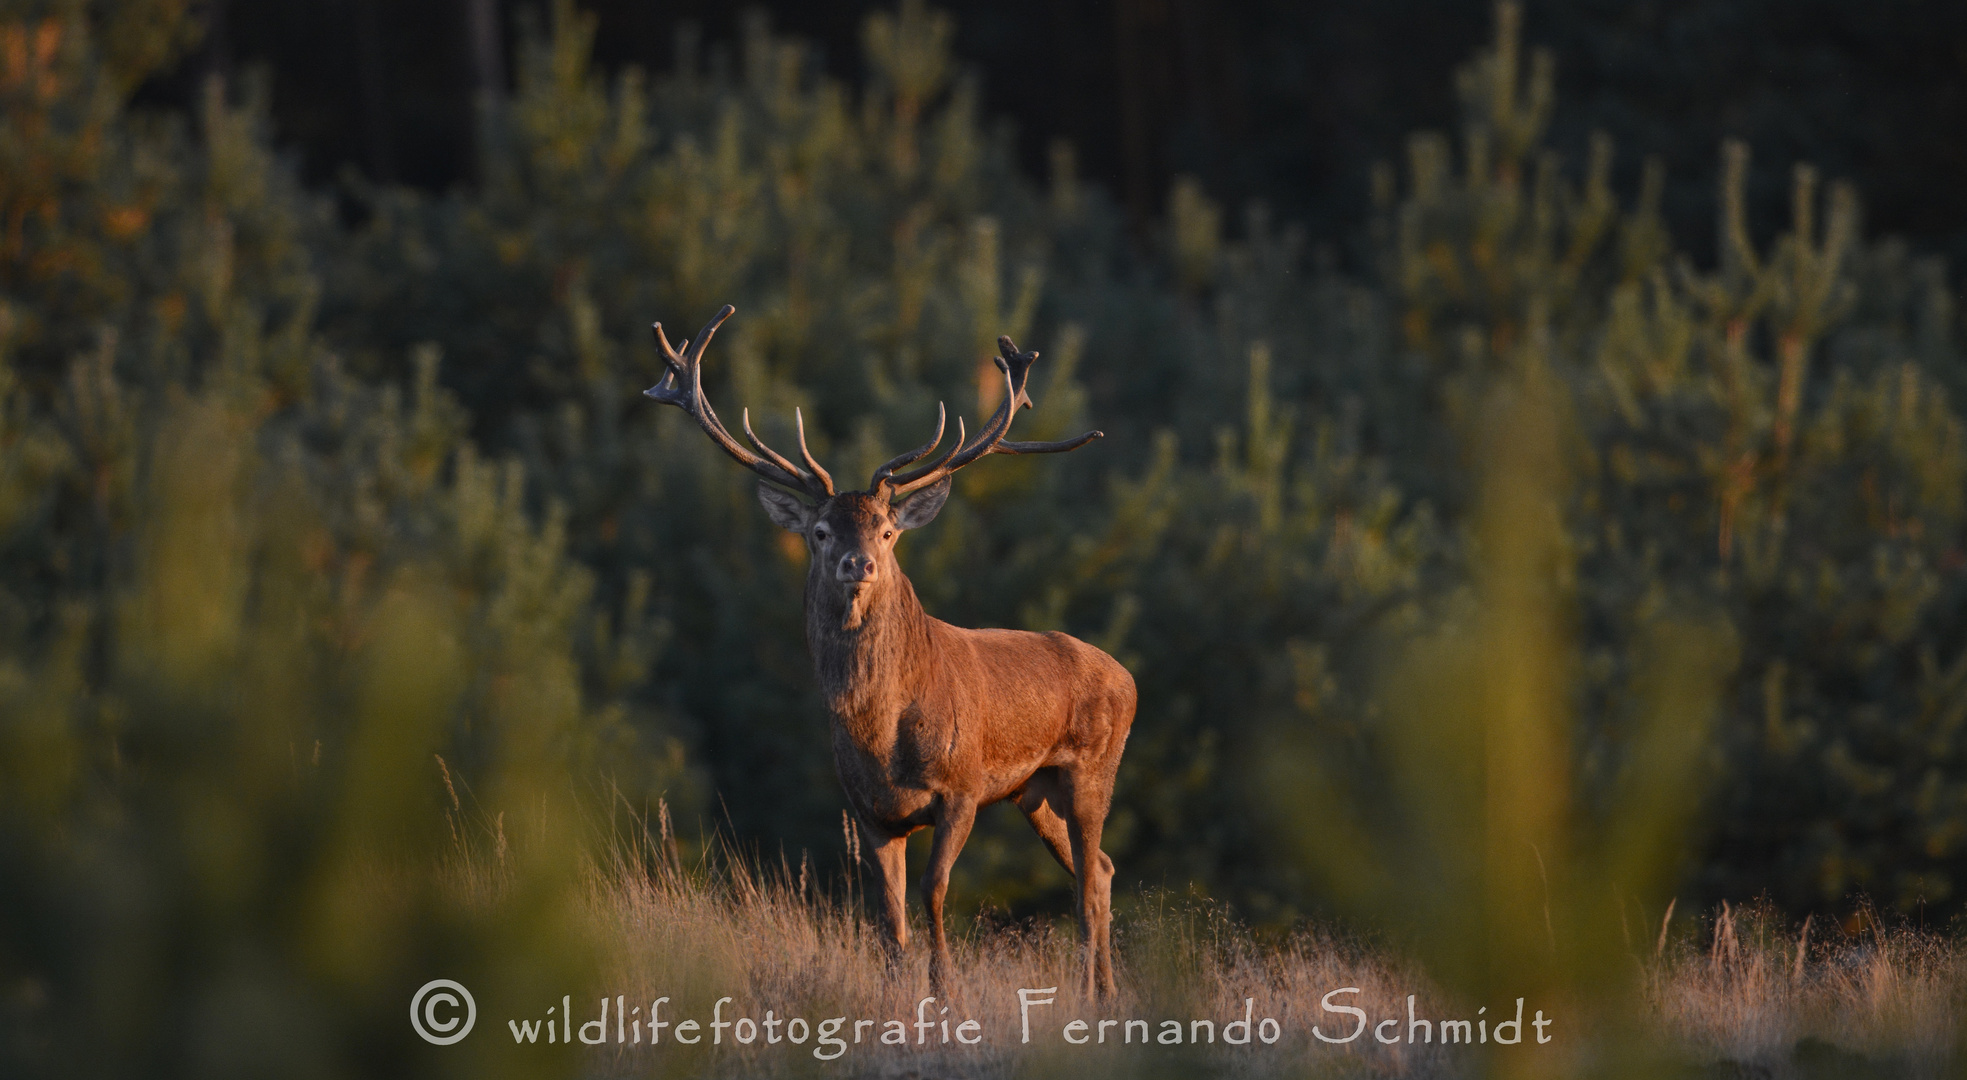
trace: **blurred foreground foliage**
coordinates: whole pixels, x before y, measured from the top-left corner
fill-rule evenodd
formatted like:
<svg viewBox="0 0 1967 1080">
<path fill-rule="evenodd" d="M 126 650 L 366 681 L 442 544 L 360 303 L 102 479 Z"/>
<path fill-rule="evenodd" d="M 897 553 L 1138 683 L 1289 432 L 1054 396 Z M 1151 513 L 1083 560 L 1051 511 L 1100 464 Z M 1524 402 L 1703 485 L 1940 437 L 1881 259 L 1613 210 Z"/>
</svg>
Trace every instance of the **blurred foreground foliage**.
<svg viewBox="0 0 1967 1080">
<path fill-rule="evenodd" d="M 521 466 L 486 459 L 466 437 L 467 415 L 439 381 L 436 348 L 419 349 L 401 383 L 352 377 L 318 334 L 319 255 L 330 221 L 276 164 L 255 109 L 211 86 L 196 118 L 129 114 L 129 91 L 172 55 L 127 44 L 185 28 L 183 4 L 50 5 L 0 21 L 5 242 L 0 271 L 0 863 L 1 1054 L 13 1069 L 87 1076 L 133 1072 L 369 1075 L 391 1068 L 490 1075 L 471 1052 L 438 1058 L 402 1024 L 402 1002 L 437 969 L 493 995 L 524 988 L 542 998 L 579 967 L 584 948 L 566 918 L 579 849 L 571 777 L 612 773 L 636 790 L 675 779 L 681 758 L 659 722 L 607 690 L 648 654 L 655 629 L 618 601 L 598 623 L 590 573 L 568 556 L 564 523 L 528 510 Z M 450 881 L 439 751 L 459 765 L 458 783 L 507 815 L 493 819 L 505 883 L 472 893 Z"/>
<path fill-rule="evenodd" d="M 950 51 L 947 20 L 912 1 L 867 21 L 865 87 L 829 81 L 808 49 L 755 22 L 733 52 L 686 44 L 669 74 L 602 77 L 588 59 L 593 23 L 562 2 L 523 40 L 512 98 L 485 104 L 479 184 L 440 198 L 348 180 L 353 227 L 279 161 L 252 86 L 211 85 L 194 117 L 133 111 L 131 93 L 196 38 L 172 0 L 0 3 L 0 852 L 6 1054 L 50 1063 L 49 1017 L 73 1024 L 103 1061 L 242 1052 L 226 1025 L 249 1003 L 359 1057 L 320 1059 L 330 1073 L 422 1046 L 336 1038 L 336 1022 L 400 1032 L 400 1001 L 438 967 L 475 986 L 546 985 L 585 955 L 562 915 L 577 851 L 616 805 L 642 813 L 660 797 L 766 845 L 836 851 L 840 802 L 798 616 L 804 557 L 758 513 L 749 482 L 683 420 L 638 396 L 660 371 L 646 323 L 686 334 L 727 300 L 741 311 L 712 350 L 712 398 L 755 410 L 770 441 L 802 406 L 816 455 L 851 479 L 923 436 L 939 399 L 973 417 L 995 406 L 989 356 L 1000 332 L 1045 351 L 1027 439 L 1101 425 L 1110 438 L 1067 459 L 1004 459 L 965 473 L 938 525 L 909 540 L 903 561 L 932 612 L 959 624 L 1065 629 L 1114 652 L 1137 674 L 1142 704 L 1107 837 L 1124 880 L 1195 885 L 1265 923 L 1347 905 L 1487 942 L 1446 972 L 1482 986 L 1536 943 L 1626 908 L 1655 920 L 1667 900 L 1767 895 L 1792 910 L 1841 909 L 1855 893 L 1936 918 L 1967 900 L 1967 591 L 1960 330 L 1944 268 L 1862 235 L 1856 194 L 1797 166 L 1791 228 L 1760 241 L 1743 226 L 1747 148 L 1723 148 L 1719 266 L 1680 256 L 1658 215 L 1658 169 L 1632 194 L 1611 189 L 1611 146 L 1568 165 L 1542 149 L 1550 61 L 1521 59 L 1507 6 L 1495 42 L 1460 71 L 1461 138 L 1417 134 L 1403 169 L 1382 169 L 1357 273 L 1253 206 L 1234 230 L 1196 183 L 1176 185 L 1162 233 L 1140 244 L 1059 146 L 1047 186 L 1021 178 Z M 1030 911 L 1064 895 L 1063 878 L 1009 813 L 980 822 L 952 896 Z M 441 753 L 514 863 L 508 883 L 463 906 L 446 902 Z M 154 978 L 186 989 L 133 1026 L 119 1005 Z"/>
</svg>

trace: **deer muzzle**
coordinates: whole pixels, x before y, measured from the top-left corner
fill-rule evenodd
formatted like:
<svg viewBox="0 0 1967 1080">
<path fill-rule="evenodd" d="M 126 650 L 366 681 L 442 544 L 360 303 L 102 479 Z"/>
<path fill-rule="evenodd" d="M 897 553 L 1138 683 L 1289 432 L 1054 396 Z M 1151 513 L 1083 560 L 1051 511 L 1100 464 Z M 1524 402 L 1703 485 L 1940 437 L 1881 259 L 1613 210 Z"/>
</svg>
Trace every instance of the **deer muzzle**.
<svg viewBox="0 0 1967 1080">
<path fill-rule="evenodd" d="M 841 557 L 836 570 L 837 581 L 850 586 L 871 584 L 877 578 L 877 564 L 872 556 L 864 552 L 849 552 Z"/>
</svg>

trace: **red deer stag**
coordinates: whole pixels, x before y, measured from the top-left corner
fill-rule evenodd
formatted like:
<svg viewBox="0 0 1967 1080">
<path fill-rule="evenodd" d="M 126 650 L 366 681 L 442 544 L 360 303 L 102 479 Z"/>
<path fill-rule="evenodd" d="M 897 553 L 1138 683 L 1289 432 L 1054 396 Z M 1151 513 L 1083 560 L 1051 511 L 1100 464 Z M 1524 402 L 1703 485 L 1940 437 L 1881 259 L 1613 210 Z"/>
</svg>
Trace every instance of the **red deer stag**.
<svg viewBox="0 0 1967 1080">
<path fill-rule="evenodd" d="M 679 351 L 653 326 L 668 372 L 646 395 L 685 410 L 723 451 L 762 477 L 757 495 L 775 524 L 804 538 L 811 558 L 804 597 L 807 641 L 828 706 L 836 770 L 883 875 L 882 909 L 890 957 L 898 960 L 906 946 L 906 838 L 926 826 L 936 830 L 922 887 L 932 935 L 931 982 L 943 996 L 950 962 L 942 912 L 949 874 L 981 808 L 1003 799 L 1014 802 L 1059 862 L 1074 874 L 1088 996 L 1114 992 L 1110 938 L 1112 862 L 1099 845 L 1124 744 L 1136 709 L 1136 690 L 1130 674 L 1107 653 L 1062 633 L 959 628 L 927 615 L 893 554 L 898 535 L 932 522 L 950 493 L 952 473 L 989 454 L 1063 453 L 1101 436 L 1097 431 L 1059 442 L 1004 441 L 1017 409 L 1031 406 L 1025 384 L 1036 355 L 999 338 L 1006 396 L 977 439 L 966 443 L 961 418 L 956 443 L 934 460 L 918 467 L 943 441 L 945 412 L 934 440 L 877 468 L 867 491 L 836 492 L 832 479 L 806 448 L 802 417 L 795 411 L 803 469 L 761 442 L 744 415 L 743 432 L 758 453 L 746 449 L 724 428 L 703 393 L 700 360 L 707 344 L 734 308 L 727 306 Z"/>
</svg>

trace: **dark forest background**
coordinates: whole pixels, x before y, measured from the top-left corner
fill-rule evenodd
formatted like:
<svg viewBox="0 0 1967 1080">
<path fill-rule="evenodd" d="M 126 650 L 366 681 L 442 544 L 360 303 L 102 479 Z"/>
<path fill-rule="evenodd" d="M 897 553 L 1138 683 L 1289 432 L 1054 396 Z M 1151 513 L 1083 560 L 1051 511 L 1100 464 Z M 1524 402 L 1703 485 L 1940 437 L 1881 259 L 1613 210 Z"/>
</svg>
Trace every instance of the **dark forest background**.
<svg viewBox="0 0 1967 1080">
<path fill-rule="evenodd" d="M 1081 174 L 1112 191 L 1137 228 L 1157 216 L 1172 177 L 1191 174 L 1231 207 L 1259 198 L 1318 237 L 1344 241 L 1366 195 L 1369 164 L 1396 155 L 1407 132 L 1439 124 L 1454 108 L 1453 88 L 1442 76 L 1484 31 L 1491 13 L 1482 0 L 1392 0 L 1384 3 L 1170 0 L 956 0 L 954 54 L 979 77 L 985 115 L 1012 128 L 1017 160 L 1032 177 L 1045 176 L 1056 141 L 1073 147 Z M 1806 161 L 1865 190 L 1868 224 L 1967 264 L 1967 205 L 1957 195 L 1967 150 L 1967 8 L 1940 0 L 1793 0 L 1533 0 L 1525 5 L 1525 42 L 1559 57 L 1550 145 L 1580 156 L 1592 131 L 1607 132 L 1623 152 L 1619 181 L 1630 182 L 1645 155 L 1666 165 L 1665 214 L 1696 252 L 1711 256 L 1716 148 L 1729 137 L 1755 147 L 1755 225 L 1773 229 L 1790 162 Z M 256 0 L 208 7 L 214 34 L 176 81 L 179 96 L 202 72 L 260 65 L 271 73 L 275 124 L 315 183 L 353 166 L 372 178 L 440 190 L 472 175 L 472 102 L 479 86 L 510 87 L 513 35 L 542 6 L 513 0 Z M 694 40 L 728 63 L 743 20 L 755 16 L 814 45 L 813 63 L 851 84 L 866 75 L 858 42 L 863 18 L 879 4 L 841 0 L 742 5 L 686 0 L 596 0 L 596 62 L 667 72 Z"/>
</svg>

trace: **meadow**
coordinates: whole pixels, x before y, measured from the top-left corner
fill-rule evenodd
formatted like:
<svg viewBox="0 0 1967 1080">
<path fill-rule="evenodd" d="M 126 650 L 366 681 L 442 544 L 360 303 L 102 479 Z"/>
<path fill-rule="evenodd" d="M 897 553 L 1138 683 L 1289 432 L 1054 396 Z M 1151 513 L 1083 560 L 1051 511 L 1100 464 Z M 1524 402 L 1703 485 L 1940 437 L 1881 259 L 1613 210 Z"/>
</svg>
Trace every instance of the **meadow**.
<svg viewBox="0 0 1967 1080">
<path fill-rule="evenodd" d="M 582 1076 L 854 1076 L 878 1077 L 1149 1076 L 1437 1078 L 1562 1075 L 1809 1078 L 1953 1076 L 1967 994 L 1967 946 L 1959 936 L 1861 918 L 1846 926 L 1794 925 L 1767 908 L 1673 913 L 1634 927 L 1623 969 L 1564 996 L 1533 1001 L 1524 1015 L 1551 1019 L 1507 1048 L 1493 1041 L 1512 1006 L 1445 993 L 1397 942 L 1340 925 L 1308 925 L 1283 935 L 1254 933 L 1217 903 L 1156 892 L 1116 898 L 1121 993 L 1110 1002 L 1086 1001 L 1075 990 L 1081 959 L 1069 920 L 1013 920 L 988 908 L 955 928 L 959 991 L 952 1002 L 931 999 L 920 938 L 900 967 L 890 967 L 846 853 L 829 866 L 749 861 L 715 838 L 686 863 L 660 820 L 638 841 L 621 841 L 612 860 L 587 867 L 578 918 L 605 957 L 582 993 L 571 992 L 573 1029 L 600 1018 L 602 995 L 627 1005 L 631 1027 L 661 997 L 662 1044 L 627 1038 L 614 1018 L 581 1034 Z M 465 904 L 502 887 L 495 856 L 457 848 L 447 871 Z M 1469 1041 L 1450 1044 L 1446 1021 L 1470 1018 Z M 504 1043 L 506 1017 L 486 1014 L 487 1036 Z M 676 1043 L 677 1023 L 695 1018 L 695 1046 Z M 779 1025 L 797 1016 L 805 1029 L 762 1026 L 768 1010 Z M 1226 1027 L 1248 1015 L 1258 1020 L 1245 1032 Z"/>
</svg>

